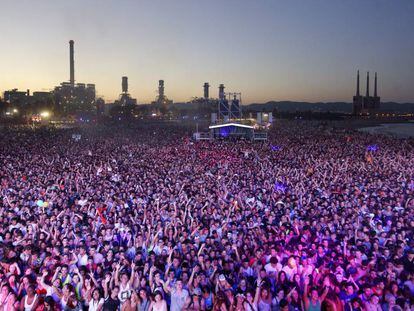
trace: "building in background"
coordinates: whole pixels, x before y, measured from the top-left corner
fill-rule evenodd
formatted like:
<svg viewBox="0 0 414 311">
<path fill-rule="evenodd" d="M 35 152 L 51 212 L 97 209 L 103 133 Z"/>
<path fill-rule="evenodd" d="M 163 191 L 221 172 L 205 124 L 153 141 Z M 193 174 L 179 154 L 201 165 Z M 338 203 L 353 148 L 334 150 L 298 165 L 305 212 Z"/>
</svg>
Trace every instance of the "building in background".
<svg viewBox="0 0 414 311">
<path fill-rule="evenodd" d="M 4 92 L 4 101 L 11 105 L 11 106 L 15 106 L 20 108 L 24 108 L 24 106 L 28 105 L 30 101 L 30 90 L 24 91 L 20 91 L 17 89 L 13 89 Z"/>
<path fill-rule="evenodd" d="M 370 96 L 370 89 L 369 72 L 367 72 L 366 89 L 366 95 L 361 97 L 360 90 L 360 84 L 359 69 L 357 72 L 357 80 L 356 93 L 353 99 L 353 115 L 367 115 L 379 112 L 380 106 L 380 98 L 377 92 L 377 73 L 375 73 L 374 88 L 374 96 Z"/>
<path fill-rule="evenodd" d="M 128 92 L 128 77 L 124 76 L 122 78 L 122 92 L 119 97 L 119 100 L 115 101 L 114 105 L 128 106 L 132 106 L 137 105 L 137 100 L 133 98 L 132 99 L 130 95 Z"/>
<path fill-rule="evenodd" d="M 75 83 L 74 50 L 74 40 L 69 40 L 70 76 L 69 82 L 63 82 L 58 86 L 55 87 L 53 92 L 55 105 L 56 105 L 57 111 L 63 115 L 71 114 L 92 113 L 96 110 L 95 103 L 96 95 L 95 84 Z"/>
<path fill-rule="evenodd" d="M 158 106 L 158 108 L 164 107 L 168 105 L 173 103 L 173 101 L 168 99 L 166 95 L 165 96 L 165 91 L 164 80 L 159 80 L 158 89 L 158 95 L 155 101 L 152 102 L 152 104 Z"/>
<path fill-rule="evenodd" d="M 105 113 L 105 102 L 102 98 L 98 98 L 96 101 L 96 108 L 97 116 L 99 117 L 103 117 Z"/>
</svg>

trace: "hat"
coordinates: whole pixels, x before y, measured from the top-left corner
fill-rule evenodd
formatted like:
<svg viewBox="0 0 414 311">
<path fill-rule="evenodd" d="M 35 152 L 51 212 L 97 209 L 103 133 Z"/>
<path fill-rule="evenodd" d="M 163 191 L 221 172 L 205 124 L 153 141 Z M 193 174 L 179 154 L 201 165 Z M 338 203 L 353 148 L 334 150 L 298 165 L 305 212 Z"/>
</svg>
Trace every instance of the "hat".
<svg viewBox="0 0 414 311">
<path fill-rule="evenodd" d="M 226 279 L 224 275 L 222 274 L 220 274 L 219 277 L 219 281 L 225 281 Z"/>
</svg>

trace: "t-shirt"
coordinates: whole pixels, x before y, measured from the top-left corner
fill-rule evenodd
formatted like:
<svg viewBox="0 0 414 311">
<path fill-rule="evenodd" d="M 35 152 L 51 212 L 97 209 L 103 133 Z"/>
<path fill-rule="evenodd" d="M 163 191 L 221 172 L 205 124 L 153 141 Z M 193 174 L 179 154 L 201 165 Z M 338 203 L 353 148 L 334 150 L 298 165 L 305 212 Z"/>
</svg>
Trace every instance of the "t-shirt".
<svg viewBox="0 0 414 311">
<path fill-rule="evenodd" d="M 184 289 L 182 289 L 180 293 L 174 289 L 171 293 L 171 306 L 170 311 L 180 311 L 184 309 L 184 306 L 189 295 L 188 291 Z"/>
<path fill-rule="evenodd" d="M 78 255 L 78 263 L 77 261 L 78 266 L 86 266 L 88 263 L 88 255 L 86 254 L 82 255 L 84 256 Z"/>
<path fill-rule="evenodd" d="M 104 262 L 104 258 L 102 254 L 100 253 L 95 253 L 93 257 L 94 263 L 95 264 L 102 264 L 100 263 Z"/>
<path fill-rule="evenodd" d="M 54 300 L 56 304 L 57 303 L 61 300 L 60 299 L 56 291 L 53 286 L 48 286 L 46 289 L 46 295 L 48 296 L 52 296 L 53 300 Z"/>
<path fill-rule="evenodd" d="M 271 266 L 273 265 L 269 263 L 265 265 L 264 269 L 265 269 L 267 274 L 271 276 L 276 277 L 277 273 L 282 270 L 282 265 L 279 263 L 277 263 L 275 267 Z"/>
<path fill-rule="evenodd" d="M 350 301 L 358 296 L 356 293 L 354 293 L 350 295 L 346 294 L 346 292 L 342 291 L 341 291 L 339 295 L 339 298 L 345 302 L 346 303 L 350 302 Z"/>
<path fill-rule="evenodd" d="M 97 302 L 95 302 L 94 299 L 91 299 L 89 302 L 89 309 L 87 310 L 92 311 L 97 311 L 99 306 L 100 305 L 104 303 L 104 299 L 102 298 Z"/>
<path fill-rule="evenodd" d="M 287 266 L 284 266 L 282 270 L 286 273 L 287 278 L 290 280 L 293 276 L 294 274 L 297 270 L 297 268 L 290 268 L 290 267 L 286 265 Z"/>
</svg>

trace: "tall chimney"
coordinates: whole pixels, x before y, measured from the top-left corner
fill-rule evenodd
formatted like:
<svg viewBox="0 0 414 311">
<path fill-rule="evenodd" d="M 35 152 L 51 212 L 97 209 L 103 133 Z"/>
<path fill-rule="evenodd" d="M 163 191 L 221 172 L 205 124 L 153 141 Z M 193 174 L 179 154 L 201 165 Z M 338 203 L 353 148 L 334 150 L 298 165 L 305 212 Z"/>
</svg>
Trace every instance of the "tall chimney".
<svg viewBox="0 0 414 311">
<path fill-rule="evenodd" d="M 359 69 L 357 72 L 357 85 L 356 96 L 360 96 L 360 86 L 359 73 Z"/>
<path fill-rule="evenodd" d="M 219 87 L 219 99 L 222 100 L 225 98 L 224 92 L 224 88 L 225 90 L 224 84 L 220 84 Z"/>
<path fill-rule="evenodd" d="M 367 72 L 367 78 L 366 93 L 366 97 L 369 97 L 369 72 Z"/>
<path fill-rule="evenodd" d="M 204 84 L 204 99 L 209 99 L 209 84 L 210 83 L 206 82 Z"/>
<path fill-rule="evenodd" d="M 122 79 L 122 92 L 126 94 L 128 91 L 128 78 L 125 76 L 123 76 Z"/>
<path fill-rule="evenodd" d="M 375 76 L 374 89 L 374 97 L 377 97 L 377 72 L 375 72 Z"/>
<path fill-rule="evenodd" d="M 69 41 L 70 51 L 70 83 L 73 87 L 75 83 L 74 66 L 74 41 L 72 40 Z"/>
<path fill-rule="evenodd" d="M 164 80 L 159 80 L 159 85 L 158 89 L 159 93 L 159 98 L 162 99 L 164 98 Z"/>
</svg>

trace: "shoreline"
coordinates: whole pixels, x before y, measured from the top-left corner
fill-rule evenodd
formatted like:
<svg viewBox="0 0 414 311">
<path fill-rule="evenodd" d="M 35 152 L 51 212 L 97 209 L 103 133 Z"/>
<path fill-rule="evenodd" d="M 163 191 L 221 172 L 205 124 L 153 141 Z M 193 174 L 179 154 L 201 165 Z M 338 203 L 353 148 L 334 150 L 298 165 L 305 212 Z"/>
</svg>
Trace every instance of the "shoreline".
<svg viewBox="0 0 414 311">
<path fill-rule="evenodd" d="M 378 125 L 358 128 L 358 132 L 359 131 L 376 135 L 383 135 L 392 136 L 398 138 L 414 138 L 414 121 L 410 121 L 406 123 L 385 123 Z"/>
</svg>

